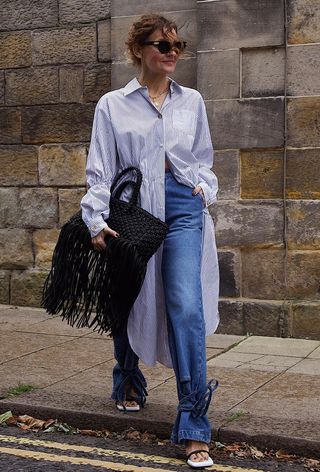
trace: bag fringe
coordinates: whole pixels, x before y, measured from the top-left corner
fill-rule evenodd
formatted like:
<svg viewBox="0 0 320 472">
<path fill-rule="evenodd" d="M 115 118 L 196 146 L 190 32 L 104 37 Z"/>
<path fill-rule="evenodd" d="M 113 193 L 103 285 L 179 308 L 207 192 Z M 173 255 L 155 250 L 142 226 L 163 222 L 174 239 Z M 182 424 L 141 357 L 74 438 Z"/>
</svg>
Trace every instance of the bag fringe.
<svg viewBox="0 0 320 472">
<path fill-rule="evenodd" d="M 138 253 L 134 245 L 124 238 L 108 235 L 104 238 L 107 246 L 105 251 L 99 252 L 92 249 L 91 237 L 84 223 L 80 227 L 78 219 L 76 224 L 67 224 L 62 227 L 53 255 L 51 269 L 44 284 L 41 305 L 50 314 L 54 315 L 59 313 L 63 320 L 66 319 L 68 324 L 80 328 L 87 327 L 100 332 L 109 332 L 112 337 L 118 333 L 127 321 L 130 310 L 141 288 L 146 272 L 146 262 Z M 91 313 L 95 307 L 95 315 L 91 321 Z"/>
</svg>

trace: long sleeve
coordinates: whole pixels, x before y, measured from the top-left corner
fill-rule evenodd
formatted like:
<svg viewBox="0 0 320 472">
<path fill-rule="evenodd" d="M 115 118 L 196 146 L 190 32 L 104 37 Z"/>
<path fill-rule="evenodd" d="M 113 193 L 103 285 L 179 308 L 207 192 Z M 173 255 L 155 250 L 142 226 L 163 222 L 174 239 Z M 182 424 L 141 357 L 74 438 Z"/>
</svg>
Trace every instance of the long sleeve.
<svg viewBox="0 0 320 472">
<path fill-rule="evenodd" d="M 205 104 L 201 95 L 200 94 L 197 115 L 197 121 L 196 132 L 192 151 L 199 163 L 199 180 L 198 184 L 202 187 L 204 193 L 206 206 L 208 206 L 218 199 L 216 197 L 218 190 L 218 180 L 216 174 L 211 170 L 214 160 L 214 154 L 208 121 Z"/>
<path fill-rule="evenodd" d="M 109 215 L 110 187 L 118 169 L 118 158 L 116 150 L 116 145 L 107 101 L 103 95 L 96 105 L 93 122 L 91 138 L 87 160 L 86 169 L 86 174 L 88 190 L 81 201 L 82 217 L 89 230 L 92 237 L 96 236 L 103 228 L 108 226 L 105 220 Z"/>
</svg>

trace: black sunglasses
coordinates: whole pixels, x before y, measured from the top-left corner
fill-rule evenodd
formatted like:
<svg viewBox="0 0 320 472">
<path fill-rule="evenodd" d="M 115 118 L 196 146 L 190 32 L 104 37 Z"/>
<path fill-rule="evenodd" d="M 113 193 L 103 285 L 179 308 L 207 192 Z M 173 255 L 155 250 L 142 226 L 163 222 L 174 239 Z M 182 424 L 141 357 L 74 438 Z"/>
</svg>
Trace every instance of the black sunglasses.
<svg viewBox="0 0 320 472">
<path fill-rule="evenodd" d="M 145 41 L 141 44 L 144 45 L 152 45 L 158 48 L 161 54 L 168 53 L 172 48 L 176 48 L 180 51 L 179 52 L 183 51 L 186 46 L 187 42 L 185 41 L 176 41 L 172 43 L 170 41 L 166 40 L 159 40 L 157 41 Z"/>
</svg>

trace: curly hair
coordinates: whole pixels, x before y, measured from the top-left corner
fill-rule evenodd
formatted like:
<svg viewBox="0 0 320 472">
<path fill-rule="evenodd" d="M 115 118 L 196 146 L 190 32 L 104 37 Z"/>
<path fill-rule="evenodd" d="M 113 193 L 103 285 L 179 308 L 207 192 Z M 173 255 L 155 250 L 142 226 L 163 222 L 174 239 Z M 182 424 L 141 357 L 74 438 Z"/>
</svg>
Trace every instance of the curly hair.
<svg viewBox="0 0 320 472">
<path fill-rule="evenodd" d="M 141 15 L 139 19 L 132 24 L 129 30 L 127 40 L 125 43 L 127 47 L 126 54 L 127 58 L 132 61 L 134 65 L 139 66 L 141 65 L 141 59 L 137 57 L 134 53 L 134 46 L 141 46 L 142 44 L 155 30 L 160 29 L 163 33 L 164 37 L 170 38 L 171 32 L 173 28 L 177 34 L 178 28 L 176 22 L 170 19 L 168 19 L 156 13 L 147 14 Z"/>
</svg>

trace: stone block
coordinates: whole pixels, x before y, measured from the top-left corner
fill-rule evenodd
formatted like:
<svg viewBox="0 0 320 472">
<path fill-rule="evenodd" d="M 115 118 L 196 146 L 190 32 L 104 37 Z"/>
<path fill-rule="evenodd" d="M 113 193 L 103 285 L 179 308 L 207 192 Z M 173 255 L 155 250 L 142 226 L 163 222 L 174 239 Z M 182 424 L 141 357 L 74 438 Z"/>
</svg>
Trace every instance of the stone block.
<svg viewBox="0 0 320 472">
<path fill-rule="evenodd" d="M 53 67 L 45 67 L 39 68 L 35 68 L 6 71 L 6 105 L 30 105 L 44 103 L 54 103 L 59 101 L 58 69 Z"/>
<path fill-rule="evenodd" d="M 318 0 L 288 0 L 288 43 L 293 44 L 298 44 L 320 42 L 320 32 L 319 28 L 320 18 L 320 12 Z"/>
<path fill-rule="evenodd" d="M 242 284 L 242 296 L 247 298 L 281 300 L 285 295 L 285 251 L 281 249 L 256 249 L 254 250 L 243 250 L 241 253 L 241 262 L 242 272 L 241 276 Z"/>
<path fill-rule="evenodd" d="M 125 16 L 113 17 L 111 25 L 111 41 L 112 49 L 111 53 L 113 61 L 126 61 L 126 47 L 125 42 L 127 38 L 128 31 L 132 23 L 140 17 L 137 15 L 135 16 Z M 183 39 L 186 38 L 187 42 L 187 51 L 191 52 L 194 57 L 197 50 L 197 34 L 196 9 L 193 10 L 183 11 L 177 11 L 171 12 L 170 17 L 177 23 L 179 34 Z"/>
<path fill-rule="evenodd" d="M 79 185 L 86 185 L 86 179 L 85 171 L 86 165 L 86 147 L 82 145 L 63 144 L 61 145 L 41 145 L 39 152 L 39 177 L 41 185 L 50 186 Z"/>
<path fill-rule="evenodd" d="M 89 25 L 87 26 L 75 27 L 68 29 L 44 30 L 34 31 L 32 35 L 33 61 L 33 65 L 85 62 L 95 62 L 97 50 L 95 25 Z"/>
<path fill-rule="evenodd" d="M 94 64 L 96 65 L 87 66 L 84 71 L 84 98 L 85 102 L 97 102 L 101 96 L 110 91 L 111 87 L 111 64 Z"/>
<path fill-rule="evenodd" d="M 241 198 L 252 199 L 283 198 L 283 151 L 279 150 L 265 150 L 261 151 L 257 150 L 240 151 L 241 173 Z"/>
<path fill-rule="evenodd" d="M 47 275 L 47 271 L 43 271 L 34 269 L 31 269 L 26 271 L 20 272 L 13 272 L 11 279 L 11 297 L 10 303 L 16 305 L 21 306 L 40 307 L 43 285 L 45 281 Z"/>
<path fill-rule="evenodd" d="M 166 0 L 164 3 L 163 0 L 148 0 L 148 3 L 144 0 L 137 0 L 133 3 L 132 0 L 113 0 L 112 2 L 111 11 L 112 17 L 116 16 L 120 16 L 139 15 L 152 12 L 164 13 L 165 12 L 175 12 L 177 11 L 194 9 L 198 6 L 196 0 Z"/>
<path fill-rule="evenodd" d="M 15 108 L 1 107 L 0 110 L 0 124 L 1 122 L 0 131 L 0 144 L 13 144 L 21 142 L 21 113 L 20 109 Z"/>
<path fill-rule="evenodd" d="M 111 61 L 111 22 L 109 19 L 104 21 L 100 21 L 97 23 L 98 45 L 98 58 L 100 62 Z"/>
<path fill-rule="evenodd" d="M 0 33 L 0 68 L 4 69 L 8 68 L 25 67 L 31 66 L 32 62 L 31 43 L 31 33 L 27 31 L 19 31 L 15 32 L 6 32 Z"/>
<path fill-rule="evenodd" d="M 220 321 L 217 329 L 215 333 L 218 334 L 226 334 L 241 335 L 245 334 L 243 322 L 243 317 L 242 302 L 231 300 L 225 299 L 219 300 L 219 309 Z"/>
<path fill-rule="evenodd" d="M 31 228 L 46 228 L 55 227 L 57 220 L 57 215 L 58 211 L 57 204 L 57 194 L 56 189 L 48 188 L 21 188 L 19 191 L 19 218 L 17 226 Z"/>
<path fill-rule="evenodd" d="M 308 302 L 310 303 L 292 304 L 292 335 L 294 338 L 311 339 L 320 340 L 320 302 Z"/>
<path fill-rule="evenodd" d="M 55 228 L 53 229 L 42 229 L 34 231 L 33 236 L 33 244 L 35 252 L 35 267 L 43 269 L 50 269 L 51 265 L 53 252 L 59 236 L 59 230 Z"/>
<path fill-rule="evenodd" d="M 223 297 L 240 297 L 240 258 L 238 253 L 233 251 L 219 251 L 218 254 L 219 261 L 220 281 L 220 291 L 219 295 Z"/>
<path fill-rule="evenodd" d="M 0 229 L 0 269 L 24 269 L 33 265 L 33 257 L 31 237 L 30 233 L 26 230 L 22 229 Z"/>
<path fill-rule="evenodd" d="M 284 95 L 285 75 L 285 52 L 284 48 L 255 48 L 251 49 L 244 49 L 242 52 L 242 96 L 246 97 L 263 96 L 265 97 L 272 96 Z"/>
<path fill-rule="evenodd" d="M 1 2 L 0 7 L 0 30 L 4 31 L 7 30 L 17 30 L 49 27 L 54 26 L 58 23 L 58 2 L 55 0 L 43 0 L 35 2 L 22 0 L 11 0 L 7 1 Z"/>
<path fill-rule="evenodd" d="M 287 152 L 287 185 L 286 183 L 287 198 L 294 199 L 320 199 L 320 175 L 319 171 L 320 149 L 289 149 Z"/>
<path fill-rule="evenodd" d="M 225 151 L 221 150 L 222 151 L 216 151 L 214 155 L 214 171 L 217 175 L 219 184 L 218 199 L 220 200 L 227 199 L 225 200 L 235 199 L 239 198 L 240 193 L 239 170 L 239 152 L 236 150 L 229 150 Z M 213 145 L 215 140 L 213 138 Z"/>
<path fill-rule="evenodd" d="M 284 141 L 284 100 L 281 98 L 263 98 L 259 99 L 221 100 L 206 102 L 208 117 L 211 129 L 212 136 L 215 137 L 215 149 L 221 149 L 250 148 L 255 147 L 274 147 L 283 145 Z"/>
<path fill-rule="evenodd" d="M 243 312 L 245 333 L 249 333 L 255 336 L 263 336 L 276 337 L 280 336 L 280 328 L 283 322 L 287 323 L 286 319 L 289 317 L 287 306 L 280 302 L 261 302 L 245 301 L 243 304 Z"/>
<path fill-rule="evenodd" d="M 288 297 L 295 299 L 316 300 L 320 299 L 320 287 L 319 283 L 320 279 L 320 251 L 289 251 L 288 256 L 287 268 L 288 278 Z"/>
<path fill-rule="evenodd" d="M 82 66 L 68 66 L 66 67 L 61 67 L 59 71 L 60 95 L 60 102 L 83 102 L 83 81 L 84 75 Z"/>
<path fill-rule="evenodd" d="M 204 99 L 237 98 L 239 97 L 240 89 L 240 64 L 239 49 L 232 49 L 234 50 L 221 51 L 199 52 L 197 58 L 197 63 L 198 89 Z"/>
<path fill-rule="evenodd" d="M 23 108 L 22 127 L 23 142 L 27 144 L 40 143 L 74 142 L 81 141 L 89 141 L 91 134 L 95 104 L 79 104 L 36 106 Z"/>
<path fill-rule="evenodd" d="M 288 245 L 289 249 L 320 249 L 320 201 L 288 200 L 287 203 L 287 229 Z"/>
<path fill-rule="evenodd" d="M 67 23 L 94 22 L 100 19 L 106 18 L 110 16 L 111 0 L 87 1 L 89 0 L 59 0 L 59 20 L 61 24 Z"/>
<path fill-rule="evenodd" d="M 9 292 L 10 282 L 10 271 L 1 270 L 0 273 L 0 303 L 3 304 L 9 304 L 9 298 L 10 290 Z"/>
<path fill-rule="evenodd" d="M 196 63 L 196 59 L 180 59 L 174 73 L 169 75 L 181 85 L 193 88 L 197 88 Z M 127 62 L 116 62 L 112 64 L 111 73 L 111 86 L 112 90 L 120 88 L 124 86 L 135 76 L 139 76 L 138 69 L 134 67 L 131 63 Z"/>
<path fill-rule="evenodd" d="M 210 2 L 198 2 L 198 27 L 199 41 L 198 50 L 220 49 L 267 46 L 280 45 L 284 44 L 284 29 L 283 0 L 240 0 L 222 0 Z"/>
<path fill-rule="evenodd" d="M 216 229 L 217 243 L 219 248 L 228 247 L 256 247 L 265 248 L 274 246 L 281 247 L 283 243 L 283 204 L 279 201 L 256 201 L 252 202 L 242 201 L 237 202 L 227 201 L 217 201 L 216 204 L 211 206 L 209 211 L 215 219 L 216 223 L 215 228 Z"/>
<path fill-rule="evenodd" d="M 59 203 L 59 226 L 61 226 L 75 213 L 80 210 L 80 202 L 82 198 L 86 193 L 86 188 L 81 188 L 77 189 L 59 189 L 58 193 Z"/>
<path fill-rule="evenodd" d="M 15 227 L 17 224 L 18 216 L 19 212 L 19 208 L 18 189 L 16 188 L 4 187 L 6 188 L 0 188 L 0 227 Z"/>
<path fill-rule="evenodd" d="M 4 103 L 4 89 L 5 85 L 4 78 L 4 71 L 0 71 L 0 105 L 3 105 Z"/>
<path fill-rule="evenodd" d="M 287 49 L 288 76 L 287 83 L 287 95 L 320 95 L 320 48 L 318 44 L 314 45 L 292 46 Z"/>
<path fill-rule="evenodd" d="M 36 146 L 14 145 L 8 146 L 0 145 L 0 166 L 1 170 L 0 177 L 0 185 L 10 185 L 14 186 L 19 185 L 37 185 L 38 181 L 38 149 Z"/>
<path fill-rule="evenodd" d="M 320 146 L 319 119 L 320 121 L 320 97 L 303 97 L 299 98 L 288 98 L 288 132 L 287 145 L 293 147 L 309 147 Z"/>
</svg>

